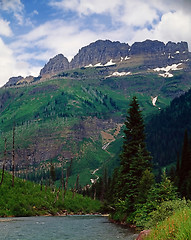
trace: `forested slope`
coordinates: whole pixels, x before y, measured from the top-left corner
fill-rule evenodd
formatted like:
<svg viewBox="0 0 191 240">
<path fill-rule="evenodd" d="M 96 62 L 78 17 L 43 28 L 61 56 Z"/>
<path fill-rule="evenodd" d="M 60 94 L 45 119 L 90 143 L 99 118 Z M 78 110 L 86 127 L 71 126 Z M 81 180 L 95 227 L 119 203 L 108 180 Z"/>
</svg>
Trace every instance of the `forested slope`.
<svg viewBox="0 0 191 240">
<path fill-rule="evenodd" d="M 177 161 L 177 154 L 181 155 L 181 152 L 183 143 L 184 133 L 187 128 L 189 134 L 191 130 L 191 89 L 183 95 L 175 99 L 171 102 L 170 106 L 162 110 L 161 110 L 160 114 L 153 116 L 150 120 L 147 125 L 147 137 L 148 147 L 152 154 L 154 158 L 154 164 L 157 166 L 164 166 Z"/>
</svg>

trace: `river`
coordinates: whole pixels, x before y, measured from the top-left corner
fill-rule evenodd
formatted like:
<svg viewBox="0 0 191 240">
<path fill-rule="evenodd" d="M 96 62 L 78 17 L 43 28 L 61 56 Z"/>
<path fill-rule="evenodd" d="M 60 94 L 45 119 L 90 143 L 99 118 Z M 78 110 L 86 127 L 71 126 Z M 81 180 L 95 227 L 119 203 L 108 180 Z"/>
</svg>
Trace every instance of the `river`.
<svg viewBox="0 0 191 240">
<path fill-rule="evenodd" d="M 31 217 L 9 218 L 0 218 L 0 239 L 3 240 L 134 240 L 137 235 L 132 232 L 132 230 L 110 223 L 106 217 L 96 216 L 57 216 L 55 217 L 49 216 L 47 217 Z"/>
</svg>

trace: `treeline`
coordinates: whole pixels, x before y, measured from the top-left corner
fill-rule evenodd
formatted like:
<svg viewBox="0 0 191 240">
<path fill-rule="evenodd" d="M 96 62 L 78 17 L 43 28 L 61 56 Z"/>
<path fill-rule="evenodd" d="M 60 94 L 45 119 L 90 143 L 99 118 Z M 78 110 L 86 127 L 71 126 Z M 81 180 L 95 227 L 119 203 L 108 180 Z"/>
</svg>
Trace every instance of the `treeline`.
<svg viewBox="0 0 191 240">
<path fill-rule="evenodd" d="M 147 140 L 147 146 L 153 157 L 154 167 L 159 168 L 176 162 L 177 156 L 181 154 L 182 140 L 184 137 L 185 128 L 190 132 L 191 130 L 191 89 L 188 92 L 175 99 L 171 102 L 170 106 L 163 110 L 158 114 L 152 117 L 149 121 L 146 126 Z"/>
</svg>

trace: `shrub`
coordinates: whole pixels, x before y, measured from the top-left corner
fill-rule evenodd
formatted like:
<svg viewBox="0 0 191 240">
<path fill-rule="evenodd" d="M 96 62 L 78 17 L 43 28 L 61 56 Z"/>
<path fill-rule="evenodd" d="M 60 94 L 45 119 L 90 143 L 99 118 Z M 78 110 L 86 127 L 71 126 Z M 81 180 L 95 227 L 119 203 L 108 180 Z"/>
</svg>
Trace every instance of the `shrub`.
<svg viewBox="0 0 191 240">
<path fill-rule="evenodd" d="M 144 238 L 144 240 L 154 240 L 152 239 L 159 240 L 174 240 L 172 239 L 181 240 L 190 240 L 191 238 L 191 210 L 190 208 L 186 206 L 185 208 L 178 210 L 170 217 L 160 223 L 153 229 L 148 237 Z"/>
<path fill-rule="evenodd" d="M 41 192 L 41 186 L 28 181 L 24 181 L 18 178 L 15 178 L 15 185 L 16 186 L 12 187 L 11 180 L 11 175 L 6 172 L 3 184 L 0 187 L 0 216 L 26 216 L 41 215 L 50 214 L 54 215 L 58 213 L 66 210 L 70 213 L 71 212 L 77 213 L 81 212 L 86 213 L 92 213 L 100 211 L 101 207 L 101 203 L 99 201 L 95 201 L 90 198 L 77 194 L 73 198 L 73 193 L 68 191 L 63 202 L 63 193 L 59 193 L 59 197 L 57 200 L 57 190 L 53 193 L 50 187 L 45 190 L 44 186 Z"/>
</svg>

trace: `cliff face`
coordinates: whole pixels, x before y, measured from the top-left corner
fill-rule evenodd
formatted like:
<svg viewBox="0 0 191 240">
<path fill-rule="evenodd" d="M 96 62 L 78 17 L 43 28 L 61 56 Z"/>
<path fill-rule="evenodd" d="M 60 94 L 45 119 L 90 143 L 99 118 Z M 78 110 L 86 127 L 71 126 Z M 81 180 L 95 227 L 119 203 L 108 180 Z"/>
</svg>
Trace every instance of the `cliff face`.
<svg viewBox="0 0 191 240">
<path fill-rule="evenodd" d="M 55 74 L 69 69 L 69 62 L 67 58 L 62 54 L 59 54 L 53 58 L 52 57 L 46 65 L 42 68 L 40 72 L 40 76 L 42 76 L 46 74 Z"/>
<path fill-rule="evenodd" d="M 112 42 L 108 40 L 105 41 L 99 40 L 87 46 L 82 48 L 78 53 L 72 60 L 70 64 L 70 68 L 72 69 L 87 66 L 91 64 L 94 65 L 99 63 L 104 64 L 105 64 L 111 60 L 120 59 L 121 57 L 125 57 L 129 55 L 129 51 L 130 47 L 128 44 L 117 42 Z"/>
<path fill-rule="evenodd" d="M 147 40 L 143 42 L 137 42 L 133 44 L 130 50 L 130 56 L 134 56 L 142 54 L 144 57 L 144 63 L 142 67 L 142 68 L 149 67 L 163 67 L 169 65 L 175 64 L 186 61 L 189 57 L 188 44 L 185 42 L 176 43 L 172 42 L 168 42 L 167 44 L 162 43 L 164 42 Z"/>
<path fill-rule="evenodd" d="M 41 71 L 40 74 L 41 76 L 45 74 L 53 74 L 64 71 L 69 69 L 73 69 L 88 66 L 94 66 L 97 64 L 102 66 L 110 62 L 111 63 L 119 62 L 128 57 L 134 57 L 142 55 L 145 60 L 144 61 L 143 68 L 152 67 L 158 67 L 165 66 L 170 64 L 179 63 L 180 61 L 184 61 L 189 58 L 188 43 L 184 42 L 177 43 L 169 42 L 166 44 L 162 43 L 164 42 L 148 40 L 141 42 L 136 42 L 131 46 L 125 43 L 114 42 L 107 40 L 99 40 L 91 44 L 80 49 L 77 55 L 75 55 L 70 64 L 67 59 L 61 53 L 49 61 Z"/>
<path fill-rule="evenodd" d="M 4 85 L 4 87 L 8 87 L 16 85 L 16 83 L 23 79 L 23 77 L 21 76 L 17 76 L 19 77 L 11 77 L 8 82 Z"/>
<path fill-rule="evenodd" d="M 188 44 L 185 42 L 173 43 L 175 42 L 169 42 L 166 44 L 162 42 L 158 41 L 147 40 L 142 42 L 136 42 L 131 46 L 125 43 L 115 42 L 108 40 L 99 40 L 86 46 L 80 49 L 78 53 L 74 57 L 71 62 L 62 54 L 58 54 L 58 55 L 50 59 L 48 63 L 41 69 L 40 73 L 39 78 L 34 78 L 29 80 L 28 78 L 16 77 L 10 78 L 8 83 L 4 86 L 7 87 L 39 80 L 41 78 L 48 78 L 59 73 L 66 71 L 70 69 L 74 69 L 89 66 L 109 66 L 116 65 L 130 58 L 136 58 L 140 57 L 144 60 L 141 64 L 140 69 L 144 69 L 160 67 L 164 67 L 168 65 L 177 64 L 182 62 L 186 62 L 190 57 L 190 54 L 188 50 Z"/>
<path fill-rule="evenodd" d="M 28 76 L 25 78 L 21 76 L 17 76 L 19 77 L 14 77 L 10 78 L 8 82 L 3 86 L 6 87 L 11 87 L 17 85 L 21 85 L 28 84 L 35 81 L 38 81 L 39 78 L 35 78 L 32 76 Z"/>
</svg>

